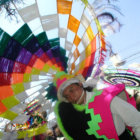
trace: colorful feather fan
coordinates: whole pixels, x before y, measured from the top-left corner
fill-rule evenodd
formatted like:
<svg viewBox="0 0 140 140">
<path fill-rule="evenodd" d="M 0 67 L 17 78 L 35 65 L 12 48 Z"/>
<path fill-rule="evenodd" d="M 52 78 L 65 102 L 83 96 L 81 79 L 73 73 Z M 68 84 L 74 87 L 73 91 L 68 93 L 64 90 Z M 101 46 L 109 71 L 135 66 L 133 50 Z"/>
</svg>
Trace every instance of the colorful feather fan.
<svg viewBox="0 0 140 140">
<path fill-rule="evenodd" d="M 107 28 L 108 22 L 107 25 L 101 26 L 100 21 L 101 17 L 106 17 L 111 19 L 111 23 L 115 21 L 113 16 L 108 13 L 102 13 L 99 15 L 96 14 L 96 7 L 92 6 L 91 3 L 86 0 L 82 0 L 84 4 L 80 1 L 62 0 L 56 0 L 54 7 L 56 7 L 55 12 L 50 14 L 42 13 L 42 9 L 47 11 L 47 9 L 40 7 L 40 1 L 35 1 L 27 5 L 25 4 L 22 8 L 14 1 L 1 1 L 0 5 L 1 7 L 8 4 L 14 4 L 14 9 L 20 18 L 18 22 L 22 24 L 16 28 L 16 32 L 12 34 L 7 33 L 2 29 L 0 29 L 0 89 L 1 93 L 0 98 L 0 117 L 8 120 L 12 123 L 15 123 L 21 121 L 20 116 L 24 116 L 23 112 L 28 103 L 29 103 L 38 98 L 43 109 L 51 112 L 52 106 L 47 101 L 53 101 L 57 100 L 56 88 L 53 82 L 55 75 L 61 72 L 74 75 L 82 74 L 86 80 L 90 75 L 95 76 L 99 75 L 99 70 L 100 66 L 104 64 L 105 54 L 107 50 L 106 47 L 105 35 L 102 28 Z M 45 125 L 39 130 L 30 130 L 31 134 L 25 131 L 18 133 L 17 137 L 20 138 L 28 136 L 29 137 L 39 134 L 44 133 L 44 129 Z M 53 1 L 46 1 L 48 5 Z M 54 36 L 56 37 L 50 37 L 50 33 Z M 10 15 L 14 15 L 8 10 Z M 35 131 L 37 133 L 32 133 Z M 36 20 L 36 23 L 33 22 Z"/>
</svg>

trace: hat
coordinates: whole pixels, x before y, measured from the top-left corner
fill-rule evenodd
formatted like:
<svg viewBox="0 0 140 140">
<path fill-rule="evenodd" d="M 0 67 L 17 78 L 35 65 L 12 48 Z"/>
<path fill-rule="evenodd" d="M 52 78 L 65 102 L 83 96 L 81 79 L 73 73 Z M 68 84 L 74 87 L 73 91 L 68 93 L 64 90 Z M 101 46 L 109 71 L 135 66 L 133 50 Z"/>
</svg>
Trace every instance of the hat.
<svg viewBox="0 0 140 140">
<path fill-rule="evenodd" d="M 83 83 L 85 81 L 84 77 L 82 75 L 78 75 L 76 76 L 67 74 L 64 72 L 60 72 L 56 74 L 54 78 L 54 85 L 56 86 L 57 92 L 57 96 L 60 101 L 62 101 L 69 102 L 65 99 L 67 98 L 64 98 L 62 92 L 63 94 L 64 89 L 68 86 L 74 83 L 80 83 L 78 82 Z"/>
</svg>

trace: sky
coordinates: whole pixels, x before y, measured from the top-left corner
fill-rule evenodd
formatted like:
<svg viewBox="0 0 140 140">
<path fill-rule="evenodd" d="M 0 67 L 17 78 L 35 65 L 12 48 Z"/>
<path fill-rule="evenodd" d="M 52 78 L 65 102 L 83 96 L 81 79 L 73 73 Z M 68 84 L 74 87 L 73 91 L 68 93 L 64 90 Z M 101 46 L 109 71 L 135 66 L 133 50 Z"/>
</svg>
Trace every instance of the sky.
<svg viewBox="0 0 140 140">
<path fill-rule="evenodd" d="M 119 0 L 121 1 L 117 2 L 118 6 L 123 14 L 123 16 L 119 16 L 118 18 L 122 25 L 123 25 L 120 30 L 120 31 L 113 35 L 109 37 L 108 38 L 110 43 L 111 43 L 113 50 L 114 53 L 118 53 L 120 56 L 122 60 L 126 60 L 126 64 L 122 67 L 125 68 L 132 68 L 130 64 L 135 63 L 136 63 L 140 64 L 140 41 L 139 37 L 140 33 L 140 14 L 139 16 L 140 10 L 140 1 L 138 0 Z M 140 71 L 140 66 L 139 69 Z"/>
</svg>

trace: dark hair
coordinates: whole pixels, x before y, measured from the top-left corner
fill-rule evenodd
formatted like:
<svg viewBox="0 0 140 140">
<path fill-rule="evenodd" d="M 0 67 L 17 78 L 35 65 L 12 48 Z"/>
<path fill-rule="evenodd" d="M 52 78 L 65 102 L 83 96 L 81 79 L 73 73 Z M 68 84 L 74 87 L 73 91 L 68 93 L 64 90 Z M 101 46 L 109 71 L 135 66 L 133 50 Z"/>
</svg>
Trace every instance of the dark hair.
<svg viewBox="0 0 140 140">
<path fill-rule="evenodd" d="M 43 111 L 42 114 L 45 119 L 47 116 L 47 112 L 45 111 Z"/>
<path fill-rule="evenodd" d="M 82 88 L 86 91 L 91 92 L 93 91 L 93 87 L 87 86 L 89 87 Z"/>
</svg>

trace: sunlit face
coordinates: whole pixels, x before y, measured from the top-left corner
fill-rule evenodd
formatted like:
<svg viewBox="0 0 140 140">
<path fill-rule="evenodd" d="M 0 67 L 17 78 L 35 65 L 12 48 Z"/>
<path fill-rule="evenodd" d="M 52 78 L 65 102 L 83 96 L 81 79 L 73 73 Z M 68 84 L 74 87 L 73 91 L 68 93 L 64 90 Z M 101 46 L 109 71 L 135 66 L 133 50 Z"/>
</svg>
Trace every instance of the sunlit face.
<svg viewBox="0 0 140 140">
<path fill-rule="evenodd" d="M 77 101 L 78 101 L 82 94 L 83 90 L 82 85 L 81 87 L 79 83 L 79 85 L 74 83 L 75 84 L 72 84 L 65 88 L 63 92 L 63 96 L 70 102 L 73 103 L 77 103 Z M 80 103 L 78 104 L 82 104 L 84 100 L 85 99 L 81 99 Z"/>
</svg>

